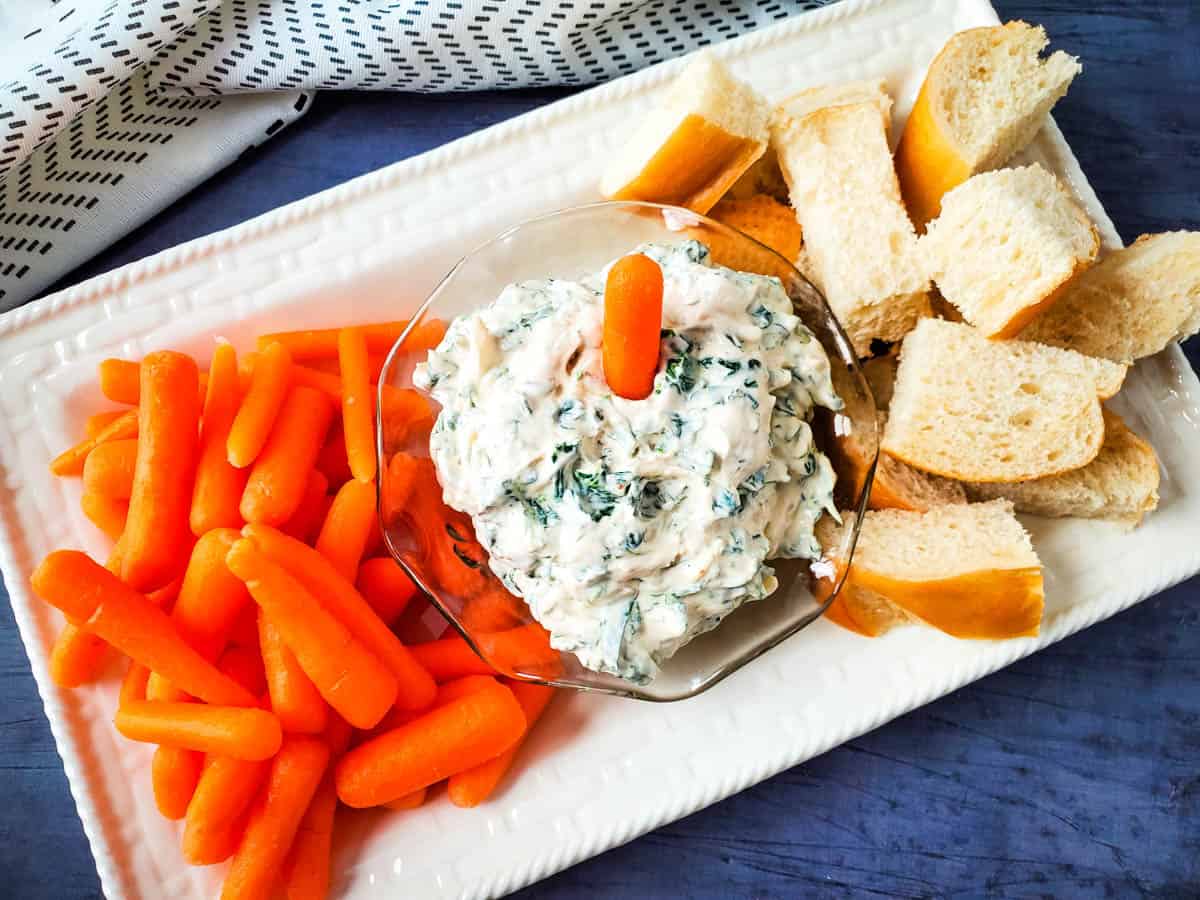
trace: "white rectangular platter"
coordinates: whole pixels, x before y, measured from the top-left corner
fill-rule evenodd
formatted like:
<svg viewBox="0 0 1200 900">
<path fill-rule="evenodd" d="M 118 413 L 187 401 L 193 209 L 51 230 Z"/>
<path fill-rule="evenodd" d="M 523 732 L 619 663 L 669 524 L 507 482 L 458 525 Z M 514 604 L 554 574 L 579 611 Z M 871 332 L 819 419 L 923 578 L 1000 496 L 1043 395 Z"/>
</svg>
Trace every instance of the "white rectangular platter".
<svg viewBox="0 0 1200 900">
<path fill-rule="evenodd" d="M 106 541 L 78 514 L 78 484 L 52 479 L 45 463 L 79 434 L 83 417 L 101 403 L 94 381 L 95 362 L 106 356 L 138 357 L 155 347 L 182 347 L 206 358 L 218 334 L 244 346 L 255 332 L 400 316 L 415 308 L 455 259 L 509 223 L 559 207 L 597 199 L 595 183 L 606 156 L 679 69 L 678 61 L 603 86 L 218 233 L 110 273 L 0 317 L 0 566 L 108 898 L 203 898 L 215 895 L 223 871 L 189 868 L 178 855 L 178 828 L 156 814 L 149 785 L 149 750 L 118 738 L 111 725 L 115 683 L 77 692 L 59 691 L 47 676 L 47 656 L 60 618 L 29 595 L 28 576 L 39 557 L 57 546 L 78 546 L 103 555 Z M 957 642 L 925 629 L 907 628 L 870 642 L 820 621 L 703 696 L 666 706 L 583 696 L 562 697 L 523 753 L 528 771 L 490 805 L 460 810 L 439 797 L 417 813 L 342 813 L 335 859 L 334 890 L 343 897 L 484 897 L 506 893 L 760 781 L 1106 617 L 1200 570 L 1200 384 L 1175 348 L 1138 365 L 1117 404 L 1159 452 L 1164 470 L 1161 508 L 1132 534 L 1100 523 L 1028 521 L 1047 569 L 1047 613 L 1040 638 L 1000 643 Z M 717 48 L 738 74 L 774 99 L 817 83 L 886 76 L 902 123 L 930 59 L 954 31 L 997 21 L 985 0 L 848 0 Z M 1111 248 L 1119 239 L 1052 122 L 1029 153 L 1063 175 L 1090 211 Z"/>
</svg>

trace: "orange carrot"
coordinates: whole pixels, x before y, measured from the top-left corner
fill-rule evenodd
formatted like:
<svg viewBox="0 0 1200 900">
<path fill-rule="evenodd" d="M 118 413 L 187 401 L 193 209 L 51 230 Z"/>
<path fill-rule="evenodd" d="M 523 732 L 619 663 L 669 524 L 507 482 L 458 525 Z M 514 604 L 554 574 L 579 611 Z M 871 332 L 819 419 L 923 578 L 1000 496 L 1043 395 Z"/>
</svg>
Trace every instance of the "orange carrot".
<svg viewBox="0 0 1200 900">
<path fill-rule="evenodd" d="M 268 760 L 250 761 L 210 755 L 206 760 L 201 776 L 187 810 L 182 845 L 183 856 L 190 863 L 196 865 L 211 865 L 227 859 L 235 850 L 241 835 L 246 813 L 272 766 Z"/>
<path fill-rule="evenodd" d="M 376 557 L 365 561 L 358 567 L 357 588 L 380 618 L 389 625 L 398 618 L 417 591 L 416 586 L 398 563 L 390 557 Z"/>
<path fill-rule="evenodd" d="M 145 700 L 145 692 L 150 671 L 147 667 L 136 662 L 131 661 L 122 680 L 119 693 L 118 708 L 122 708 Z"/>
<path fill-rule="evenodd" d="M 423 805 L 426 799 L 427 792 L 428 788 L 422 788 L 418 790 L 394 800 L 381 804 L 383 806 L 390 809 L 400 811 L 415 809 Z"/>
<path fill-rule="evenodd" d="M 659 361 L 662 322 L 663 276 L 659 265 L 642 254 L 631 254 L 617 261 L 609 270 L 605 287 L 602 345 L 603 368 L 608 385 L 617 396 L 632 400 L 645 399 L 651 392 Z"/>
<path fill-rule="evenodd" d="M 135 409 L 124 412 L 95 434 L 85 439 L 62 453 L 51 462 L 50 469 L 53 474 L 60 476 L 81 475 L 86 458 L 94 448 L 108 441 L 137 437 L 139 426 L 139 411 Z"/>
<path fill-rule="evenodd" d="M 232 345 L 221 343 L 214 351 L 211 363 L 201 429 L 199 457 L 188 522 L 194 535 L 200 536 L 214 528 L 239 527 L 242 521 L 239 506 L 249 471 L 230 464 L 227 454 L 227 442 L 241 398 L 238 376 L 237 354 Z"/>
<path fill-rule="evenodd" d="M 359 482 L 373 483 L 376 471 L 374 415 L 366 338 L 361 330 L 353 328 L 341 329 L 338 339 L 338 357 L 343 390 L 342 395 L 342 421 L 350 469 Z"/>
<path fill-rule="evenodd" d="M 227 528 L 218 528 L 207 532 L 197 541 L 187 565 L 178 599 L 172 613 L 175 625 L 186 641 L 208 660 L 217 659 L 227 642 L 235 622 L 242 611 L 251 605 L 250 597 L 243 583 L 230 572 L 224 561 L 228 551 L 240 538 L 240 532 Z"/>
<path fill-rule="evenodd" d="M 488 799 L 493 793 L 509 769 L 523 741 L 524 736 L 516 745 L 493 759 L 451 776 L 448 783 L 448 794 L 452 803 L 460 807 L 474 807 Z M 513 681 L 508 684 L 524 712 L 527 724 L 526 735 L 541 716 L 556 691 L 552 688 L 536 684 Z"/>
<path fill-rule="evenodd" d="M 529 620 L 529 616 L 521 600 L 510 593 L 497 581 L 490 581 L 482 590 L 467 599 L 460 616 L 465 626 L 472 632 L 491 633 L 507 630 L 523 625 Z"/>
<path fill-rule="evenodd" d="M 328 485 L 335 488 L 349 480 L 353 477 L 349 464 L 343 427 L 337 426 L 330 429 L 328 438 L 322 447 L 315 464 L 317 469 L 326 477 Z"/>
<path fill-rule="evenodd" d="M 330 749 L 332 759 L 338 759 L 344 754 L 354 734 L 354 728 L 338 715 L 331 713 L 323 737 Z"/>
<path fill-rule="evenodd" d="M 260 610 L 258 621 L 263 662 L 272 709 L 278 717 L 284 732 L 320 734 L 326 728 L 328 707 L 313 683 L 304 672 L 293 654 L 284 643 L 279 632 Z"/>
<path fill-rule="evenodd" d="M 333 564 L 342 576 L 352 583 L 357 577 L 358 567 L 377 517 L 375 488 L 373 484 L 351 479 L 340 488 L 326 516 L 315 544 L 316 550 Z"/>
<path fill-rule="evenodd" d="M 112 440 L 96 447 L 86 458 L 83 470 L 83 486 L 86 493 L 98 494 L 116 500 L 128 500 L 131 495 L 137 451 L 137 439 Z"/>
<path fill-rule="evenodd" d="M 161 815 L 170 820 L 177 820 L 184 817 L 201 775 L 205 754 L 192 750 L 162 745 L 156 748 L 152 761 L 151 776 L 156 805 Z"/>
<path fill-rule="evenodd" d="M 265 334 L 257 339 L 260 351 L 274 342 L 286 345 L 296 361 L 304 361 L 329 359 L 338 357 L 338 337 L 343 328 L 322 329 Z M 371 352 L 384 353 L 389 352 L 408 324 L 407 320 L 357 325 L 353 327 L 362 334 L 366 346 Z"/>
<path fill-rule="evenodd" d="M 380 391 L 384 402 L 385 418 L 396 419 L 398 425 L 421 418 L 430 411 L 429 403 L 416 391 L 410 388 L 402 388 L 384 384 Z M 335 403 L 340 403 L 344 392 L 342 378 L 338 375 L 320 371 L 301 365 L 294 365 L 292 371 L 294 384 L 301 384 L 323 392 Z"/>
<path fill-rule="evenodd" d="M 104 396 L 114 402 L 135 406 L 139 403 L 139 382 L 140 378 L 138 362 L 110 358 L 100 362 L 98 366 L 98 376 L 100 389 Z"/>
<path fill-rule="evenodd" d="M 72 688 L 94 681 L 107 656 L 108 644 L 102 639 L 68 622 L 61 630 L 52 648 L 50 656 L 50 676 L 59 687 Z"/>
<path fill-rule="evenodd" d="M 276 419 L 283 405 L 291 380 L 291 356 L 282 344 L 272 343 L 263 349 L 256 360 L 249 387 L 236 412 L 227 439 L 227 457 L 230 464 L 243 469 L 253 463 L 266 443 Z"/>
<path fill-rule="evenodd" d="M 238 615 L 230 632 L 229 645 L 239 647 L 250 648 L 257 652 L 259 651 L 259 638 L 257 618 L 258 614 L 257 604 L 253 604 Z"/>
<path fill-rule="evenodd" d="M 85 438 L 94 438 L 115 421 L 131 411 L 123 410 L 113 410 L 97 413 L 90 416 L 85 420 Z"/>
<path fill-rule="evenodd" d="M 221 894 L 222 900 L 258 900 L 269 896 L 307 809 L 320 783 L 329 759 L 329 749 L 320 738 L 289 735 L 272 764 L 265 789 L 251 808 L 243 836 L 234 857 Z"/>
<path fill-rule="evenodd" d="M 323 900 L 328 894 L 330 875 L 330 858 L 334 821 L 338 800 L 332 772 L 326 771 L 300 823 L 282 870 L 282 881 L 286 900 Z"/>
<path fill-rule="evenodd" d="M 379 720 L 396 699 L 397 685 L 395 676 L 337 619 L 325 610 L 309 590 L 248 538 L 235 543 L 226 558 L 231 571 L 245 582 L 253 598 L 274 625 L 326 702 L 356 728 L 369 728 Z"/>
<path fill-rule="evenodd" d="M 171 610 L 180 592 L 182 585 L 182 576 L 178 576 L 160 588 L 146 594 L 146 598 L 156 607 L 164 611 Z"/>
<path fill-rule="evenodd" d="M 304 498 L 309 474 L 316 461 L 333 415 L 332 406 L 317 391 L 298 385 L 289 390 L 274 427 L 251 471 L 240 504 L 241 515 L 247 522 L 262 522 L 272 525 L 283 525 L 294 515 Z"/>
<path fill-rule="evenodd" d="M 126 526 L 130 503 L 126 500 L 116 499 L 103 495 L 84 492 L 80 499 L 80 505 L 84 514 L 97 528 L 114 541 L 120 538 Z"/>
<path fill-rule="evenodd" d="M 256 699 L 220 672 L 186 643 L 164 611 L 81 552 L 62 550 L 49 554 L 32 574 L 31 585 L 38 596 L 64 612 L 69 620 L 104 639 L 129 657 L 165 677 L 179 688 L 210 703 L 252 706 Z"/>
<path fill-rule="evenodd" d="M 337 765 L 335 774 L 339 798 L 348 805 L 357 808 L 373 806 L 394 800 L 493 758 L 515 745 L 526 729 L 525 716 L 512 691 L 496 682 L 432 711 L 407 724 L 371 740 L 348 752 Z"/>
<path fill-rule="evenodd" d="M 409 648 L 417 660 L 439 683 L 449 681 L 471 675 L 494 675 L 497 671 L 473 650 L 469 644 L 457 633 L 449 637 L 414 645 Z"/>
<path fill-rule="evenodd" d="M 211 705 L 200 703 L 145 700 L 127 704 L 119 709 L 114 720 L 117 730 L 128 739 L 252 760 L 267 759 L 279 750 L 282 732 L 277 717 L 270 712 L 258 708 Z"/>
<path fill-rule="evenodd" d="M 342 577 L 335 567 L 314 549 L 271 528 L 259 525 L 247 525 L 242 533 L 255 542 L 266 555 L 283 567 L 313 595 L 320 598 L 321 603 L 357 640 L 386 666 L 398 681 L 399 691 L 396 702 L 406 709 L 423 709 L 432 702 L 436 689 L 433 679 L 415 660 L 410 652 L 391 631 L 349 581 Z"/>
<path fill-rule="evenodd" d="M 487 660 L 477 654 L 461 636 L 455 635 L 424 643 L 412 645 L 410 649 L 418 661 L 439 683 L 473 674 L 495 674 L 498 668 L 502 673 L 518 672 L 548 677 L 558 675 L 561 664 L 559 653 L 549 646 L 549 635 L 537 622 L 530 623 L 500 632 L 472 635 Z"/>
<path fill-rule="evenodd" d="M 293 364 L 292 371 L 293 384 L 302 385 L 324 393 L 334 404 L 340 404 L 342 395 L 342 385 L 340 376 L 335 374 L 323 372 L 298 364 Z"/>
<path fill-rule="evenodd" d="M 326 495 L 328 488 L 328 479 L 317 469 L 311 469 L 308 474 L 303 496 L 296 510 L 281 529 L 285 533 L 301 541 L 308 542 L 317 532 L 326 514 Z"/>
<path fill-rule="evenodd" d="M 138 448 L 123 554 L 122 579 L 138 591 L 159 587 L 181 572 L 186 562 L 185 549 L 191 537 L 188 520 L 196 462 L 200 410 L 198 400 L 198 372 L 194 360 L 181 354 L 165 351 L 148 354 L 141 363 L 141 403 L 139 407 Z"/>
<path fill-rule="evenodd" d="M 413 721 L 430 710 L 447 704 L 496 682 L 495 676 L 487 675 L 468 675 L 439 685 L 434 700 L 429 709 L 421 711 L 406 710 L 398 706 L 393 706 L 374 728 L 364 734 L 369 739 Z"/>
<path fill-rule="evenodd" d="M 391 458 L 386 467 L 381 487 L 381 513 L 385 522 L 394 523 L 397 517 L 402 515 L 415 488 L 416 480 L 423 475 L 422 468 L 415 457 L 403 452 L 397 452 Z"/>
<path fill-rule="evenodd" d="M 225 649 L 220 658 L 219 669 L 253 695 L 261 696 L 268 691 L 263 658 L 257 649 L 239 646 L 230 646 Z"/>
</svg>

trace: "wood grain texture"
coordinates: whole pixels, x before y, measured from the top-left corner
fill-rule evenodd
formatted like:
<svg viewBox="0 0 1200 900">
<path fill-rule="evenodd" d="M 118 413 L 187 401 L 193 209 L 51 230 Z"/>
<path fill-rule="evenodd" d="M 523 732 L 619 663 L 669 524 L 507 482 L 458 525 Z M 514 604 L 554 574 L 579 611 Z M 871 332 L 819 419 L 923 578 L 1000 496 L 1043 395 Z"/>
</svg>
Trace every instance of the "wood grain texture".
<svg viewBox="0 0 1200 900">
<path fill-rule="evenodd" d="M 525 890 L 522 899 L 615 897 L 1134 897 L 1189 898 L 1200 896 L 1200 578 L 1194 580 L 766 783 Z M 1125 2 L 1002 2 L 996 3 L 1002 16 L 1043 23 L 1057 46 L 1082 56 L 1086 70 L 1055 115 L 1124 238 L 1174 227 L 1200 228 L 1200 10 L 1197 0 L 1129 0 Z M 467 96 L 321 95 L 309 116 L 65 280 L 64 285 L 217 229 L 540 105 L 566 92 L 549 90 Z M 0 856 L 5 896 L 26 898 L 99 897 L 96 875 L 9 609 L 4 603 L 0 616 Z M 1194 366 L 1200 367 L 1200 341 L 1187 347 Z"/>
</svg>

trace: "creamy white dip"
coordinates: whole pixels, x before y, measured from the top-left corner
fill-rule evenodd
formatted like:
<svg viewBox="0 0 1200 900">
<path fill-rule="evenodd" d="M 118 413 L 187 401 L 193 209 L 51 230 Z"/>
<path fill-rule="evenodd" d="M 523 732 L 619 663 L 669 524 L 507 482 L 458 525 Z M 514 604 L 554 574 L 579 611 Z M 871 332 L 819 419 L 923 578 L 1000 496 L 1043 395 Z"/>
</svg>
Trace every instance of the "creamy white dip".
<svg viewBox="0 0 1200 900">
<path fill-rule="evenodd" d="M 644 401 L 616 397 L 605 383 L 601 353 L 604 271 L 582 281 L 544 280 L 509 285 L 493 303 L 453 321 L 444 339 L 413 376 L 443 406 L 431 435 L 430 450 L 449 505 L 470 515 L 493 570 L 510 591 L 523 597 L 558 649 L 573 652 L 586 668 L 641 682 L 651 680 L 663 660 L 747 601 L 760 600 L 777 587 L 768 558 L 816 558 L 821 552 L 813 530 L 823 511 L 835 516 L 832 467 L 814 442 L 808 421 L 815 405 L 839 410 L 824 350 L 798 318 L 779 280 L 711 265 L 705 245 L 693 242 L 637 248 L 660 264 L 664 275 L 662 351 L 653 391 Z"/>
</svg>

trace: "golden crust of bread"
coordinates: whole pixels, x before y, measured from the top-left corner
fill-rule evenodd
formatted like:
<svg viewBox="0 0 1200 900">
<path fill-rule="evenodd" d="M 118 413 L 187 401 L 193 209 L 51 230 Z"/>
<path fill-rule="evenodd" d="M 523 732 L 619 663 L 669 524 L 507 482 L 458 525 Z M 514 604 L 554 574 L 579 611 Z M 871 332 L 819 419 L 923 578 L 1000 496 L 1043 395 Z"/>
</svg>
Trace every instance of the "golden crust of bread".
<svg viewBox="0 0 1200 900">
<path fill-rule="evenodd" d="M 939 81 L 932 73 L 936 72 L 941 57 L 949 48 L 948 44 L 934 61 L 907 121 L 895 155 L 895 166 L 906 208 L 918 233 L 924 233 L 926 224 L 938 216 L 944 194 L 966 181 L 973 174 L 969 163 L 964 159 L 937 111 L 939 107 Z"/>
<path fill-rule="evenodd" d="M 744 233 L 774 250 L 790 262 L 794 262 L 798 257 L 802 243 L 802 231 L 792 208 L 764 193 L 759 193 L 743 198 L 724 197 L 709 213 L 710 217 L 719 222 Z"/>
<path fill-rule="evenodd" d="M 742 175 L 766 150 L 766 142 L 733 134 L 694 113 L 685 117 L 635 177 L 607 196 L 612 200 L 639 200 L 683 206 L 701 214 L 707 213 Z"/>
</svg>

